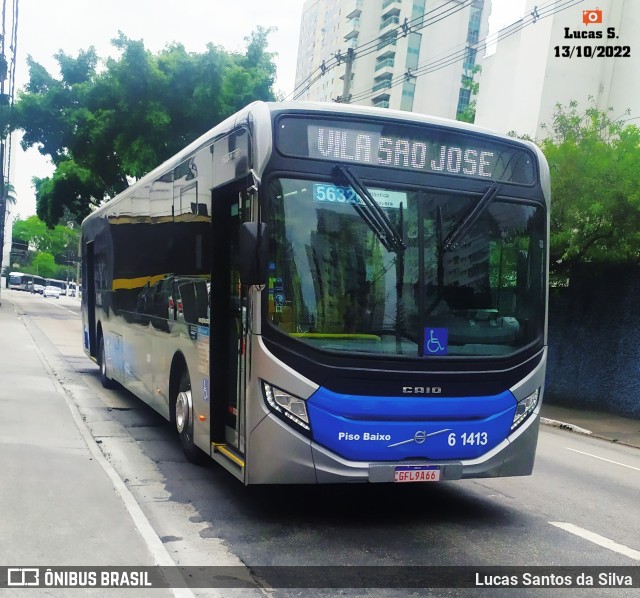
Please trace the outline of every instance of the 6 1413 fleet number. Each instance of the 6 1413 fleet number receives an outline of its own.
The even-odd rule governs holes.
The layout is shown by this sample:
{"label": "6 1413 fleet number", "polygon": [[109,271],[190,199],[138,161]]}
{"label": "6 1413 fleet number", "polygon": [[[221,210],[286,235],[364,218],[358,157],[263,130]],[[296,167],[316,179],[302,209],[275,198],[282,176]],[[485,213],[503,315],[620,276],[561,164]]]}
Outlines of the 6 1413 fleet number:
{"label": "6 1413 fleet number", "polygon": [[464,446],[471,446],[476,445],[483,446],[488,443],[488,434],[485,432],[472,432],[468,433],[463,433],[459,435],[451,432],[448,436],[448,442],[449,446],[454,446],[460,442]]}

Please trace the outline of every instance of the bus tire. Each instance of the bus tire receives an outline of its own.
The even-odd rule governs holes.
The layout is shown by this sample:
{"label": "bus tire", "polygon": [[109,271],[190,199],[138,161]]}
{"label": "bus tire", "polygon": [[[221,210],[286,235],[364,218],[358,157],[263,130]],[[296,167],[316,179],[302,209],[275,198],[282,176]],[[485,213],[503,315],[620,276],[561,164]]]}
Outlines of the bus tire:
{"label": "bus tire", "polygon": [[189,462],[198,465],[204,464],[206,460],[206,455],[200,448],[196,446],[193,440],[193,429],[194,421],[190,379],[188,371],[184,369],[181,375],[177,394],[173,403],[173,418],[183,451],[186,458]]}
{"label": "bus tire", "polygon": [[105,352],[104,341],[102,333],[99,338],[99,362],[100,380],[104,388],[110,389],[115,387],[115,382],[108,376],[107,371],[107,364]]}

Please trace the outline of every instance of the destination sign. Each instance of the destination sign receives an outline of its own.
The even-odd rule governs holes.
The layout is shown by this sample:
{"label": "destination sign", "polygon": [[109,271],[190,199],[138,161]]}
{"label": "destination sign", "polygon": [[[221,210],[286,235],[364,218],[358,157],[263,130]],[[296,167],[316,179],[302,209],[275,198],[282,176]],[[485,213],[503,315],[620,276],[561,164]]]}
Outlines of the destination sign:
{"label": "destination sign", "polygon": [[286,155],[338,162],[348,162],[438,174],[463,176],[502,182],[530,185],[535,181],[534,158],[531,151],[481,135],[428,126],[409,126],[393,123],[377,124],[368,122],[362,123],[351,123],[321,119],[305,119],[286,117],[280,119],[276,141],[279,151]]}

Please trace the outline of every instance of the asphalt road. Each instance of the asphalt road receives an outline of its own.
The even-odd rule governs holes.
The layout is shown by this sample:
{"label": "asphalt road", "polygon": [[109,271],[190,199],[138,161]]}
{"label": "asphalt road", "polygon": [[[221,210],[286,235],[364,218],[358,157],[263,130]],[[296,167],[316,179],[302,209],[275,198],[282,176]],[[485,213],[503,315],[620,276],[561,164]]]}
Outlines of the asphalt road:
{"label": "asphalt road", "polygon": [[[246,566],[254,576],[261,566],[281,565],[374,566],[515,566],[636,567],[636,582],[640,574],[640,451],[543,426],[534,475],[530,477],[397,486],[245,487],[215,463],[199,468],[186,462],[169,424],[124,390],[105,391],[99,383],[97,367],[82,353],[79,302],[73,298],[49,299],[3,290],[3,310],[13,301],[22,320],[99,447],[139,505],[175,564],[192,566],[215,565]],[[404,589],[400,588],[227,590],[221,595],[328,596],[501,596],[513,591],[484,586],[479,589]],[[637,596],[637,589],[563,588],[562,596]],[[518,589],[520,596],[556,596],[559,588]],[[340,569],[328,569],[326,586],[340,577]]]}

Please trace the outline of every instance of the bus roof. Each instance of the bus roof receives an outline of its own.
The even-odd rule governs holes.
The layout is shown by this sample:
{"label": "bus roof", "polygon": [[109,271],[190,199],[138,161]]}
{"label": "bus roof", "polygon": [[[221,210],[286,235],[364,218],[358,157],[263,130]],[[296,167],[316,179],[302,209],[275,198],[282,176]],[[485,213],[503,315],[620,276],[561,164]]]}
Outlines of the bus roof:
{"label": "bus roof", "polygon": [[272,115],[301,113],[321,115],[350,115],[399,121],[408,124],[425,124],[490,136],[496,139],[525,147],[536,154],[539,162],[545,161],[542,151],[532,142],[507,136],[473,124],[440,117],[399,110],[330,102],[292,101],[286,102],[270,102],[256,101],[243,108],[215,126],[172,157],[152,170],[119,194],[86,217],[86,222],[106,210],[111,202],[126,194],[133,188],[143,186],[154,181],[157,177],[178,165],[204,147],[250,120],[260,119],[271,122]]}

